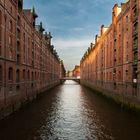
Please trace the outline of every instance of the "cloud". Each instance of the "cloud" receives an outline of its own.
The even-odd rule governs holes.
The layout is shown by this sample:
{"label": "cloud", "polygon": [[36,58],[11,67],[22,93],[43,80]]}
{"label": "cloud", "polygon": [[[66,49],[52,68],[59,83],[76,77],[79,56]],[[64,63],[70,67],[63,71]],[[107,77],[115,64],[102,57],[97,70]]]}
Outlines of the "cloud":
{"label": "cloud", "polygon": [[79,38],[75,39],[75,38],[66,39],[60,38],[62,39],[55,39],[53,42],[54,45],[57,46],[58,49],[62,49],[77,48],[79,49],[84,46],[85,47],[87,47],[88,43],[89,45],[92,40],[88,37],[89,38]]}
{"label": "cloud", "polygon": [[60,53],[60,58],[64,60],[64,64],[67,70],[71,70],[73,69],[75,65],[79,65],[81,59],[84,53],[90,45],[90,44],[93,40],[90,37],[86,36],[88,37],[73,38],[73,37],[65,39],[66,38],[59,38],[53,39],[55,40],[51,43],[53,43],[58,53],[59,55]]}

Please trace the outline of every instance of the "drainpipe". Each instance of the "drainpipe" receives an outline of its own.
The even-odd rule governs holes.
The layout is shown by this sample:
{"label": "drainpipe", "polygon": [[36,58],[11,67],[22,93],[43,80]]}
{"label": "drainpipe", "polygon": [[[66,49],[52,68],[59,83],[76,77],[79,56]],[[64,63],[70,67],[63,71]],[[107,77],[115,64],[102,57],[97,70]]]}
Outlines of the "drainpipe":
{"label": "drainpipe", "polygon": [[6,21],[5,8],[5,0],[4,1],[4,23],[5,21],[4,25],[5,23],[4,28],[4,103],[6,106],[6,86],[7,88],[6,84],[7,86],[6,79]]}

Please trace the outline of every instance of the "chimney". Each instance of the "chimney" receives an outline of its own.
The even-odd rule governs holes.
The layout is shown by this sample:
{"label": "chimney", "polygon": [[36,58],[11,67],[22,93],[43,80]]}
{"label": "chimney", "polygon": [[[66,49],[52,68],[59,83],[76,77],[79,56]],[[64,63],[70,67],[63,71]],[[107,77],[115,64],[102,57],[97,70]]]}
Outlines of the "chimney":
{"label": "chimney", "polygon": [[104,31],[104,25],[101,25],[101,37],[103,35]]}
{"label": "chimney", "polygon": [[118,4],[115,4],[112,10],[112,23],[115,24],[116,24],[116,20],[118,15],[119,15],[121,11],[121,7],[118,6]]}

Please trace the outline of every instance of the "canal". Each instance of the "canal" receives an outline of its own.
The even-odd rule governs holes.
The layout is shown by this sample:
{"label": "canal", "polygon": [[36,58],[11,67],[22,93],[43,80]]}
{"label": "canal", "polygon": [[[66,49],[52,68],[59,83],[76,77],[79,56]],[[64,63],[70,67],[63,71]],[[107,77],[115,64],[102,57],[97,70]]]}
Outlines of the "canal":
{"label": "canal", "polygon": [[73,81],[67,81],[63,84],[51,90],[44,95],[40,98],[31,104],[27,106],[18,112],[15,113],[9,117],[5,119],[0,121],[0,140],[95,140],[140,140],[140,118],[132,113],[121,110],[118,106],[95,94],[90,90],[80,85]]}

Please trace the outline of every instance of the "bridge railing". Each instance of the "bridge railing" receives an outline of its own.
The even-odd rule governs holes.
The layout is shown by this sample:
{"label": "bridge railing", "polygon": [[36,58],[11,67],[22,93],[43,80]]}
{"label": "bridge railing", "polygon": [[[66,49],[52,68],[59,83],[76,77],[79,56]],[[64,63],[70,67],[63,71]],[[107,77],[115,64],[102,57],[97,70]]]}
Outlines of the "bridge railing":
{"label": "bridge railing", "polygon": [[65,80],[73,80],[79,83],[80,83],[80,78],[78,77],[64,77],[59,80],[63,83]]}
{"label": "bridge railing", "polygon": [[78,77],[64,77],[60,79],[64,80],[80,80],[80,78]]}

